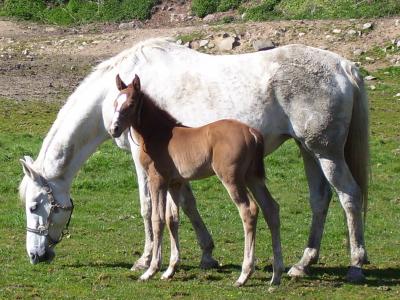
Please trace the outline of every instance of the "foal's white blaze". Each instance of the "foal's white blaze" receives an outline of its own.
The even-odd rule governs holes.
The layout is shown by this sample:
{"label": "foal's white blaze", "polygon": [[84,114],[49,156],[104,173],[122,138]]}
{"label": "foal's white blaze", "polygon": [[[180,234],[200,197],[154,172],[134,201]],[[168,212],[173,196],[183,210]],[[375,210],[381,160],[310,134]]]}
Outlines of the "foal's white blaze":
{"label": "foal's white blaze", "polygon": [[122,106],[127,100],[127,96],[124,92],[124,94],[120,94],[115,101],[116,101],[115,111],[114,112],[112,120],[110,126],[110,130],[114,132],[118,125],[119,126],[118,122],[120,117],[120,111]]}

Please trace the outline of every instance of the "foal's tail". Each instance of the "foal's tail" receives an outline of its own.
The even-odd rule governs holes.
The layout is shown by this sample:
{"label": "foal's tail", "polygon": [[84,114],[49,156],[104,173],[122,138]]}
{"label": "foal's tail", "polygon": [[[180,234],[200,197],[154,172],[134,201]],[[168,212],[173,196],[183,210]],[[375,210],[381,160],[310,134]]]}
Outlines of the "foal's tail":
{"label": "foal's tail", "polygon": [[264,140],[262,134],[257,130],[253,128],[249,128],[250,133],[252,134],[255,140],[256,146],[255,151],[255,155],[252,164],[252,170],[254,170],[254,174],[256,177],[264,180],[266,176],[265,172],[263,158],[264,160]]}
{"label": "foal's tail", "polygon": [[347,163],[354,178],[361,189],[361,193],[362,197],[364,214],[364,224],[366,219],[367,209],[368,191],[369,169],[369,137],[368,104],[367,96],[362,77],[356,67],[349,63],[343,66],[349,78],[352,82],[354,87],[353,92],[353,107],[352,116],[347,139],[345,146],[345,158]]}

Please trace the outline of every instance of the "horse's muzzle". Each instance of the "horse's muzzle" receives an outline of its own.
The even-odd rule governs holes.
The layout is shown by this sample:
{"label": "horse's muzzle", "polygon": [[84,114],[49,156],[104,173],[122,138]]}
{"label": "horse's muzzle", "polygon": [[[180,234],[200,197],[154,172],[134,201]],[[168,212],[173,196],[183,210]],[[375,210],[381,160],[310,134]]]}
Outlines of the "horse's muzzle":
{"label": "horse's muzzle", "polygon": [[55,255],[55,252],[51,249],[47,249],[43,255],[39,256],[38,254],[34,253],[29,253],[30,262],[34,265],[37,264],[41,262],[50,262],[54,259]]}

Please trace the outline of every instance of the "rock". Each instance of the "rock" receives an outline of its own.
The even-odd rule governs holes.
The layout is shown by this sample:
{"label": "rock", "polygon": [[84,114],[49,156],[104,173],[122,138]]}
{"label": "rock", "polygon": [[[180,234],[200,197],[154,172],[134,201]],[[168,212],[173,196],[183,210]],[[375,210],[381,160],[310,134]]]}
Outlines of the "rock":
{"label": "rock", "polygon": [[216,21],[217,17],[217,15],[215,14],[208,14],[210,15],[206,15],[203,19],[203,21],[207,23],[211,22]]}
{"label": "rock", "polygon": [[243,13],[241,16],[241,19],[244,20],[246,19],[247,15],[247,13]]}
{"label": "rock", "polygon": [[199,41],[191,41],[190,44],[190,48],[196,50],[198,50],[200,48],[200,44]]}
{"label": "rock", "polygon": [[369,22],[368,22],[364,24],[363,25],[362,29],[365,30],[371,30],[373,28],[373,24]]}
{"label": "rock", "polygon": [[343,31],[340,29],[334,29],[331,31],[335,34],[339,34]]}
{"label": "rock", "polygon": [[372,90],[376,90],[376,86],[375,85],[371,85],[368,87]]}
{"label": "rock", "polygon": [[207,40],[200,40],[199,42],[199,46],[202,47],[204,47],[208,45],[209,41]]}
{"label": "rock", "polygon": [[393,97],[397,97],[400,98],[400,93],[398,93]]}
{"label": "rock", "polygon": [[400,26],[400,20],[398,19],[396,20],[395,21],[395,26]]}
{"label": "rock", "polygon": [[298,35],[300,37],[302,37],[306,34],[304,32],[300,32]]}
{"label": "rock", "polygon": [[215,44],[213,42],[209,42],[207,46],[210,50],[211,49],[215,47]]}
{"label": "rock", "polygon": [[253,47],[256,51],[260,51],[267,50],[275,48],[275,45],[273,41],[268,39],[266,40],[256,40],[252,42]]}
{"label": "rock", "polygon": [[29,54],[29,50],[28,49],[24,49],[22,52],[23,55],[27,56]]}
{"label": "rock", "polygon": [[355,56],[359,56],[363,54],[364,52],[364,51],[360,49],[357,49],[353,51],[353,53]]}
{"label": "rock", "polygon": [[57,30],[55,27],[46,27],[45,30],[45,32],[49,33],[54,32]]}
{"label": "rock", "polygon": [[183,44],[183,41],[180,39],[179,38],[176,42],[176,44],[181,45]]}
{"label": "rock", "polygon": [[187,42],[183,45],[189,48],[190,47],[190,43],[188,42]]}
{"label": "rock", "polygon": [[222,51],[227,51],[232,50],[235,42],[235,38],[231,37],[226,37],[216,42],[216,44],[219,50]]}
{"label": "rock", "polygon": [[375,60],[376,59],[366,56],[368,57],[365,57],[366,62],[367,61],[374,62]]}
{"label": "rock", "polygon": [[138,20],[133,20],[133,21],[126,23],[122,23],[117,27],[120,29],[124,30],[131,29],[135,29],[142,28],[144,23]]}
{"label": "rock", "polygon": [[357,33],[357,31],[352,29],[348,30],[347,34],[350,35],[356,35]]}
{"label": "rock", "polygon": [[369,75],[364,78],[364,79],[368,81],[375,80],[376,80],[376,77]]}

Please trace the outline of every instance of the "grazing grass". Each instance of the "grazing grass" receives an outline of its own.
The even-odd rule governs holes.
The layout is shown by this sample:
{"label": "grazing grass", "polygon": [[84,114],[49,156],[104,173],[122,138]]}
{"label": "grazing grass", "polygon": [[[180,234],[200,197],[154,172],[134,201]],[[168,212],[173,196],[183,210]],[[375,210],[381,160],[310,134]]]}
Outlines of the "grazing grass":
{"label": "grazing grass", "polygon": [[[58,104],[0,99],[0,259],[2,271],[0,277],[0,299],[42,298],[103,299],[159,298],[218,299],[313,298],[348,299],[373,298],[398,299],[400,295],[400,198],[399,194],[400,178],[400,99],[393,96],[400,92],[400,68],[394,67],[371,73],[377,78],[375,90],[370,92],[371,127],[371,167],[372,173],[366,239],[371,264],[366,267],[367,281],[362,285],[351,285],[344,281],[349,259],[345,244],[345,230],[342,211],[336,197],[331,204],[324,236],[320,261],[312,270],[312,277],[292,280],[285,274],[280,288],[268,292],[268,281],[271,276],[271,254],[270,237],[261,218],[259,222],[256,250],[257,262],[256,272],[245,287],[239,289],[232,286],[239,274],[243,251],[243,233],[238,213],[221,185],[215,178],[199,181],[193,184],[200,212],[212,234],[216,245],[215,256],[222,265],[218,270],[203,271],[198,268],[200,254],[193,231],[186,216],[182,215],[180,233],[182,252],[182,266],[173,280],[165,282],[156,278],[144,283],[136,281],[141,273],[128,270],[143,249],[143,228],[138,201],[138,191],[130,157],[110,142],[103,144],[82,168],[73,184],[72,191],[76,206],[70,228],[70,236],[57,246],[57,256],[51,264],[30,265],[25,252],[25,222],[24,209],[18,199],[17,190],[22,174],[18,159],[24,155],[37,155],[44,137],[54,119],[59,108]],[[300,258],[307,239],[310,217],[307,186],[299,153],[293,142],[289,142],[265,160],[269,187],[281,205],[282,239],[285,263],[289,267]],[[168,258],[169,240],[165,237],[164,258]]]}

